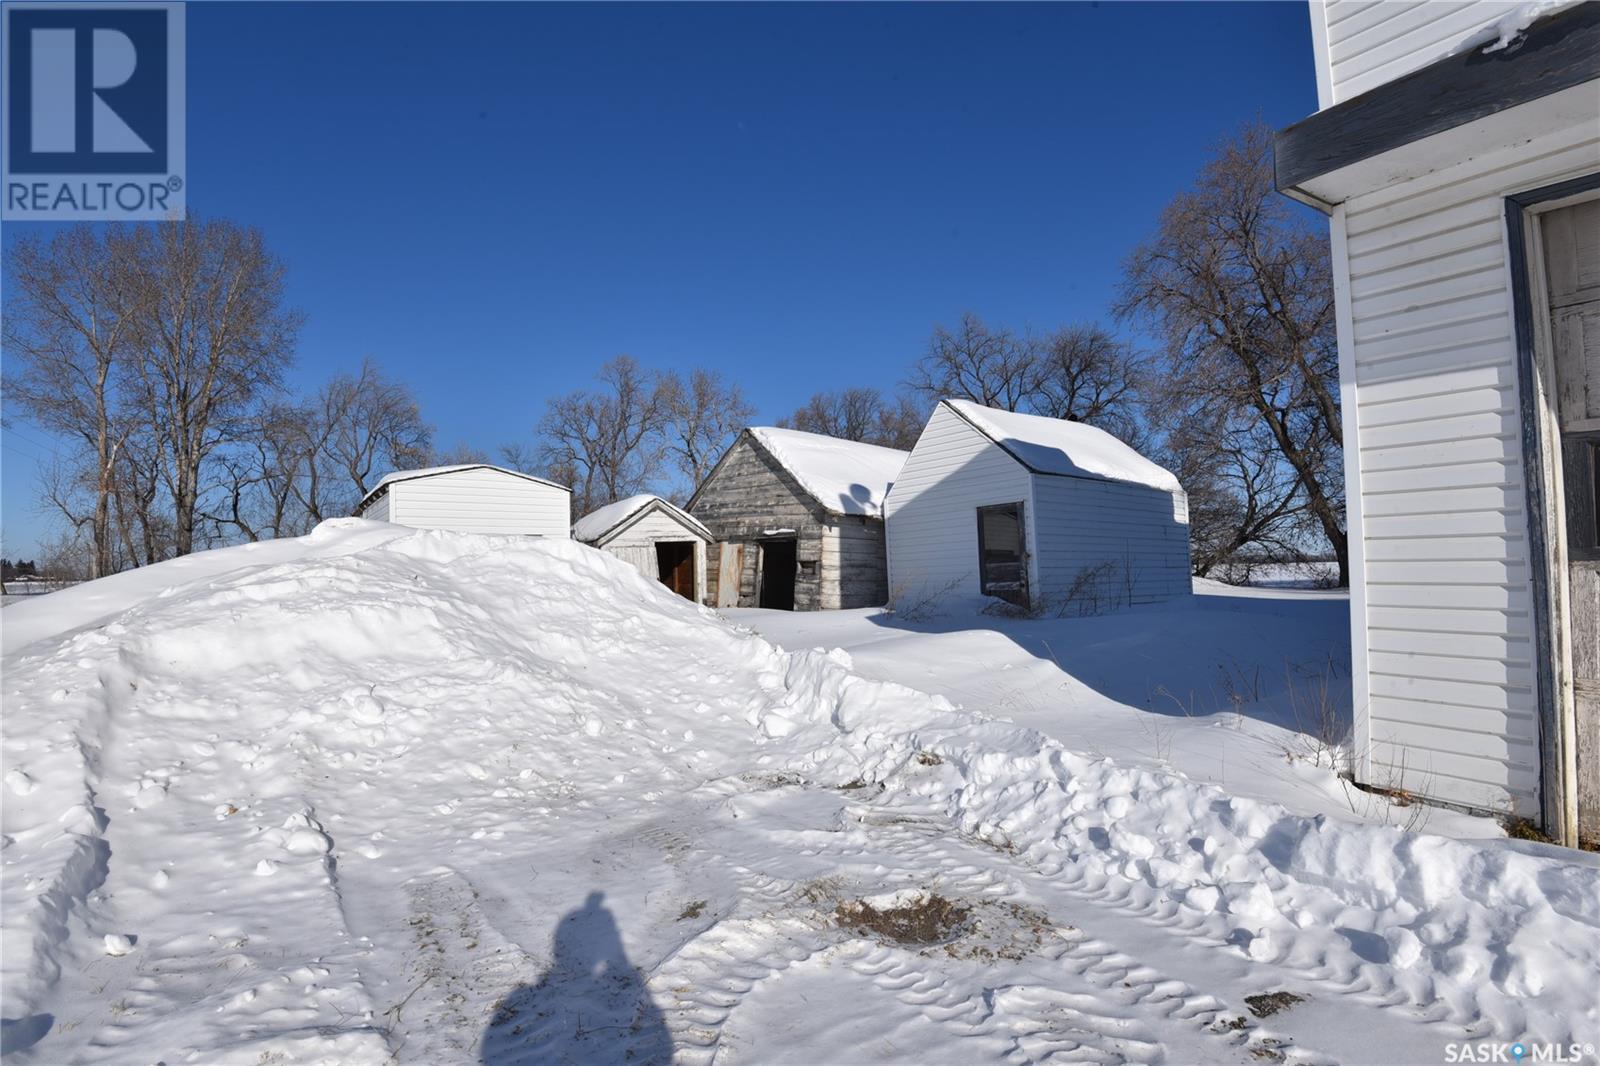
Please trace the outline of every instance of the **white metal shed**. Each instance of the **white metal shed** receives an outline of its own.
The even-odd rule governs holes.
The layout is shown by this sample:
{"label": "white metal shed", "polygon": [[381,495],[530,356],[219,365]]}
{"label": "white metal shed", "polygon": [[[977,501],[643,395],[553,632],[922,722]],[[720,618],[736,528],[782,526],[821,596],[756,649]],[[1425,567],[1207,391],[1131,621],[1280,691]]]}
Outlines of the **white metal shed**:
{"label": "white metal shed", "polygon": [[1359,782],[1536,820],[1562,842],[1600,838],[1600,461],[1600,4],[1540,8],[1494,3],[1382,5],[1333,0],[1311,3],[1321,110],[1276,135],[1278,188],[1330,214],[1349,521],[1354,708],[1354,773]]}
{"label": "white metal shed", "polygon": [[573,527],[573,539],[610,553],[629,563],[648,578],[659,580],[675,592],[695,602],[704,602],[706,594],[706,549],[713,536],[696,518],[657,495],[641,494],[602,507],[581,518]]}
{"label": "white metal shed", "polygon": [[1109,434],[1085,424],[992,409],[964,400],[944,400],[936,407],[885,501],[889,577],[892,601],[900,604],[993,597],[1040,609],[1089,614],[1122,606],[1160,602],[1191,593],[1187,500],[1175,476]]}
{"label": "white metal shed", "polygon": [[448,529],[462,532],[567,537],[570,532],[571,491],[566,487],[542,478],[486,464],[470,464],[394,472],[386,476],[365,496],[355,510],[355,516],[423,529]]}

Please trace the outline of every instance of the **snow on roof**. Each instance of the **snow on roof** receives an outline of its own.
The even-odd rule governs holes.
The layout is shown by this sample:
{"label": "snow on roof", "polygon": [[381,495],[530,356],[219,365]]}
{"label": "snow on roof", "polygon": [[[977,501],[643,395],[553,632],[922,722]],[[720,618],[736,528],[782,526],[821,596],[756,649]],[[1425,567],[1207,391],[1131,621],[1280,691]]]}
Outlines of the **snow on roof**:
{"label": "snow on roof", "polygon": [[653,503],[658,504],[693,529],[711,540],[712,535],[697,519],[663,498],[652,494],[639,494],[601,507],[578,520],[573,527],[573,539],[586,543],[594,543]]}
{"label": "snow on roof", "polygon": [[967,400],[949,399],[942,401],[1035,472],[1128,482],[1171,492],[1182,491],[1178,478],[1109,433],[1084,423],[989,408]]}
{"label": "snow on roof", "polygon": [[485,463],[469,463],[391,472],[383,477],[363,498],[356,509],[358,514],[369,502],[391,485],[398,482],[475,469],[486,469],[536,482],[570,492],[568,487],[547,479]]}
{"label": "snow on roof", "polygon": [[825,507],[834,512],[881,517],[883,502],[893,481],[897,478],[909,454],[904,451],[796,430],[771,427],[750,427],[749,432],[795,479],[806,491]]}

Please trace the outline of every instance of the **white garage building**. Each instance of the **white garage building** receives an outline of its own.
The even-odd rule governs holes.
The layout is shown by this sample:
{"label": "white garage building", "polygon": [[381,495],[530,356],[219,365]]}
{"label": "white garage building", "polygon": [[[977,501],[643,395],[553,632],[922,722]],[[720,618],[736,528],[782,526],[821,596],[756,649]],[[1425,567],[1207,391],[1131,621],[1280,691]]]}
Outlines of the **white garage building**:
{"label": "white garage building", "polygon": [[1175,476],[1104,431],[1084,424],[988,408],[965,400],[944,400],[936,407],[885,501],[889,583],[896,604],[993,597],[1033,608],[1077,614],[1159,602],[1191,594],[1187,499]]}
{"label": "white garage building", "polygon": [[570,533],[571,492],[568,488],[548,480],[486,464],[469,464],[395,472],[385,476],[362,500],[355,510],[355,516],[423,529],[443,529],[475,533],[568,537]]}
{"label": "white garage building", "polygon": [[659,580],[677,593],[695,602],[704,602],[706,594],[706,546],[713,540],[709,531],[696,518],[657,495],[642,494],[609,504],[581,518],[573,527],[573,538],[608,552],[629,563],[648,578]]}

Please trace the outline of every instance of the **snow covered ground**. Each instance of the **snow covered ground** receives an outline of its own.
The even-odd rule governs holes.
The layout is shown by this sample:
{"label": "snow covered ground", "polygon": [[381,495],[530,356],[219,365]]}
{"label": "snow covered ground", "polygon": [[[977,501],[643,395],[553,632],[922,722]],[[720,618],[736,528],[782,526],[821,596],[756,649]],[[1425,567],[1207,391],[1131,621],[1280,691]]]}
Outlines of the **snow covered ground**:
{"label": "snow covered ground", "polygon": [[[44,597],[4,611],[3,987],[6,1051],[19,1062],[820,1062],[900,1061],[1441,1062],[1450,1043],[1595,1042],[1600,906],[1594,863],[1548,849],[1481,844],[1296,812],[1170,771],[1160,749],[1104,759],[1054,723],[1050,737],[875,675],[891,649],[787,653],[646,581],[618,560],[575,544],[422,532],[347,520],[296,541],[214,552]],[[1085,715],[1131,691],[1129,652],[1146,639],[1133,614],[1105,622],[1104,675],[1057,647]],[[937,644],[943,659],[990,636],[881,630],[888,639]],[[991,667],[1021,708],[1029,662]],[[938,688],[938,666],[911,642],[912,672]],[[975,672],[950,692],[975,707]],[[1029,696],[1043,718],[1056,701]]]}
{"label": "snow covered ground", "polygon": [[1120,764],[1179,772],[1192,780],[1219,785],[1231,794],[1276,802],[1298,813],[1433,831],[1466,838],[1503,837],[1498,822],[1425,805],[1401,806],[1348,785],[1338,775],[1350,726],[1348,596],[1345,591],[1237,587],[1198,579],[1194,600],[1096,617],[1028,620],[969,614],[905,621],[881,610],[798,613],[744,609],[721,612],[788,649],[841,648],[850,654],[856,673],[947,697],[963,708],[1031,727],[1082,753],[1112,757]]}

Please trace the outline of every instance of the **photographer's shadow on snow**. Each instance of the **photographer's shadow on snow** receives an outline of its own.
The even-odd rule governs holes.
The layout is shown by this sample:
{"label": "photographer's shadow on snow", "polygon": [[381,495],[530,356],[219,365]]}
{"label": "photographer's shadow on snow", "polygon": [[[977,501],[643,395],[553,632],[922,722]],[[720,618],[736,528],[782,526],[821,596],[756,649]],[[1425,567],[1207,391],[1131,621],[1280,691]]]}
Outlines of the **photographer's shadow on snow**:
{"label": "photographer's shadow on snow", "polygon": [[625,1064],[632,1066],[670,1062],[673,1049],[663,1014],[651,998],[642,977],[627,958],[615,919],[600,892],[591,892],[583,906],[566,914],[555,928],[552,965],[536,984],[520,986],[501,999],[481,1041],[481,1062],[486,1066],[544,1063]]}

